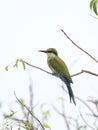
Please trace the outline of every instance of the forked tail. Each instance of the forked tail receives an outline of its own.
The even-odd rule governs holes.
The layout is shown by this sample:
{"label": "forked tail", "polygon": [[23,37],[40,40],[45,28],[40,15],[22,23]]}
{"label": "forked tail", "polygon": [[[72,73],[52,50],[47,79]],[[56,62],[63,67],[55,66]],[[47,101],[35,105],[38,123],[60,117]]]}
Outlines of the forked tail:
{"label": "forked tail", "polygon": [[76,106],[75,98],[74,100],[74,95],[70,84],[69,86],[67,86],[68,91],[69,93],[70,101],[71,103],[71,98]]}
{"label": "forked tail", "polygon": [[73,101],[73,102],[76,106],[76,103],[74,97],[74,96],[70,83],[66,78],[62,77],[59,78],[66,84],[68,90],[70,101],[70,103],[72,99]]}

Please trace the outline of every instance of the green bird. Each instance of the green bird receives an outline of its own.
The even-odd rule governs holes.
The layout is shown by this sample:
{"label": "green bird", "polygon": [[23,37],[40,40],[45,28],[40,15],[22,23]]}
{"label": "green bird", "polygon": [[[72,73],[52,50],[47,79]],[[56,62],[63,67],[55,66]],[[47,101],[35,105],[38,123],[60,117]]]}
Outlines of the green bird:
{"label": "green bird", "polygon": [[71,83],[73,83],[73,82],[70,75],[67,67],[63,60],[58,56],[58,53],[56,49],[52,48],[48,48],[47,50],[39,50],[39,52],[43,52],[47,54],[47,63],[53,74],[54,75],[58,77],[66,84],[68,91],[70,99],[70,103],[72,99],[73,101],[73,102],[76,106],[75,98],[74,100],[74,95],[71,87]]}

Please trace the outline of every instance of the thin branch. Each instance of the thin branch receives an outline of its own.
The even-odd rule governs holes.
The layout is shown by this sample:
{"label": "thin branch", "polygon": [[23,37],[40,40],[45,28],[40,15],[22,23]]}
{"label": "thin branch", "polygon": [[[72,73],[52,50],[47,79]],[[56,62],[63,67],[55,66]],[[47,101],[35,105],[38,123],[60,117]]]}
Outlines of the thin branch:
{"label": "thin branch", "polygon": [[[76,96],[74,96],[74,97],[84,104],[93,114],[93,115],[97,116],[96,115],[90,106],[84,101],[80,98]],[[66,93],[68,93],[62,84],[61,87]]]}
{"label": "thin branch", "polygon": [[[68,119],[74,121],[72,122],[74,123],[76,124],[71,124],[73,123],[71,122],[69,122],[72,126],[76,128],[76,130],[79,130],[79,126],[78,119],[76,119],[72,117],[67,117]],[[76,126],[75,127],[75,125],[76,125]]]}
{"label": "thin branch", "polygon": [[69,36],[65,33],[63,29],[61,29],[61,30],[66,37],[79,49],[86,54],[97,63],[98,63],[98,60],[97,60],[90,54],[82,48],[77,45]]}
{"label": "thin branch", "polygon": [[53,74],[41,68],[28,63],[29,62],[24,61],[24,63],[32,67],[40,70],[49,74],[53,75]]}
{"label": "thin branch", "polygon": [[74,74],[70,76],[73,77],[79,75],[83,73],[87,73],[93,75],[94,76],[98,76],[98,74],[95,73],[87,70],[81,70],[81,71],[75,74]]}
{"label": "thin branch", "polygon": [[62,112],[64,120],[68,130],[70,130],[70,126],[65,113],[65,109],[64,102],[62,102],[62,110],[63,114]]}
{"label": "thin branch", "polygon": [[[28,122],[17,118],[15,118],[11,117],[10,119],[18,122],[22,122],[24,125],[25,126],[19,125],[17,126],[20,126],[26,129],[25,124],[25,122]],[[30,130],[34,130],[34,127],[31,126]]]}
{"label": "thin branch", "polygon": [[31,114],[32,117],[38,121],[43,130],[45,130],[45,129],[40,121],[32,112],[33,111],[30,111],[28,107],[19,100],[16,95],[14,91],[14,94],[18,102],[25,107],[27,111]]}
{"label": "thin branch", "polygon": [[29,87],[30,99],[30,108],[32,111],[33,107],[33,101],[34,95],[33,94],[32,85],[30,83]]}
{"label": "thin branch", "polygon": [[62,116],[63,116],[63,112],[62,114],[53,104],[52,107],[55,111],[57,113]]}
{"label": "thin branch", "polygon": [[88,123],[84,118],[81,112],[80,111],[80,115],[83,120],[87,126],[93,130],[97,130],[94,128],[89,124]]}
{"label": "thin branch", "polygon": [[[82,71],[75,73],[77,74],[72,74],[71,77],[77,76],[83,73],[87,73],[95,76],[98,76],[98,74],[87,70],[80,70]],[[41,68],[33,65],[25,61],[24,62],[24,63],[31,67],[38,69],[44,72],[53,76],[54,76],[56,75],[52,73]]]}
{"label": "thin branch", "polygon": [[63,117],[65,124],[68,130],[70,130],[68,120],[67,122],[67,118],[65,114],[64,109],[62,113],[53,105],[54,106],[52,106],[55,111],[56,112],[61,116]]}
{"label": "thin branch", "polygon": [[[76,128],[75,129],[77,129],[78,130],[79,127],[78,120],[72,117],[68,117],[65,115],[65,106],[63,106],[62,112],[61,112],[57,109],[57,107],[54,106],[53,104],[52,107],[55,110],[56,113],[63,117],[66,125],[67,127],[67,129],[70,129],[69,127],[70,127],[70,125],[71,125]],[[73,120],[73,121],[75,124],[72,123],[71,120]],[[62,102],[63,104],[64,105],[64,102]],[[68,122],[68,119],[69,119],[69,122]],[[71,124],[69,125],[69,124]],[[75,125],[77,125],[75,126]]]}
{"label": "thin branch", "polygon": [[91,116],[97,118],[98,118],[98,115],[88,114],[85,115]]}

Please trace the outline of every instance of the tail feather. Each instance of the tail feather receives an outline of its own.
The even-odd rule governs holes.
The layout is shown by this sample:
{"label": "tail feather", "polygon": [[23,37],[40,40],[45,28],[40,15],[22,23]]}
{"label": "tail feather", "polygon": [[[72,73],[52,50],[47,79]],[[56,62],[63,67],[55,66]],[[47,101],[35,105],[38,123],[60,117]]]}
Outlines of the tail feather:
{"label": "tail feather", "polygon": [[76,103],[74,97],[74,96],[70,83],[66,78],[62,77],[59,78],[66,84],[68,90],[70,101],[70,103],[72,99],[73,101],[73,102],[76,106]]}
{"label": "tail feather", "polygon": [[75,98],[74,100],[74,95],[70,84],[69,86],[67,86],[69,94],[70,100],[71,103],[71,98],[76,106]]}

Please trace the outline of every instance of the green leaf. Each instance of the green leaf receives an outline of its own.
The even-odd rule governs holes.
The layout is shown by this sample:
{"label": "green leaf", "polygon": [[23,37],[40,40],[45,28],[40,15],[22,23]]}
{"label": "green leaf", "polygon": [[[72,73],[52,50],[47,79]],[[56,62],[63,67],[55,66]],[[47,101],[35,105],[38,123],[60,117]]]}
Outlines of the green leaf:
{"label": "green leaf", "polygon": [[31,126],[30,122],[26,121],[23,121],[23,123],[24,123],[26,127],[30,129],[31,127]]}
{"label": "green leaf", "polygon": [[57,98],[57,100],[64,101],[64,98],[61,96]]}
{"label": "green leaf", "polygon": [[41,111],[44,107],[45,105],[46,107],[47,103],[42,103],[40,106]]}
{"label": "green leaf", "polygon": [[50,114],[50,110],[46,110],[45,112],[42,112],[43,116],[44,119],[47,120],[48,120],[48,118]]}
{"label": "green leaf", "polygon": [[94,11],[94,12],[98,17],[98,0],[91,0],[90,5],[90,9]]}
{"label": "green leaf", "polygon": [[16,61],[14,65],[12,66],[18,68],[18,65],[19,59],[16,59]]}
{"label": "green leaf", "polygon": [[96,15],[98,15],[98,12],[97,9],[98,11],[97,6],[98,3],[95,2],[93,5],[93,9]]}
{"label": "green leaf", "polygon": [[8,71],[8,69],[9,65],[8,64],[5,68],[6,71]]}
{"label": "green leaf", "polygon": [[88,126],[87,125],[83,125],[81,126],[80,126],[78,130],[85,129],[87,129]]}
{"label": "green leaf", "polygon": [[50,125],[49,125],[45,123],[41,124],[43,125],[43,127],[47,128],[51,130],[51,129]]}
{"label": "green leaf", "polygon": [[[26,67],[25,63],[23,59],[16,59],[14,65],[12,66],[18,68],[19,61],[22,65],[24,70],[26,69]],[[8,71],[10,65],[14,63],[11,63],[5,67],[5,70]]]}
{"label": "green leaf", "polygon": [[18,99],[20,100],[21,104],[24,104],[24,99],[22,98]]}
{"label": "green leaf", "polygon": [[13,116],[16,112],[15,113],[12,109],[10,114],[8,114],[4,115],[5,118],[9,118]]}
{"label": "green leaf", "polygon": [[21,130],[19,127],[17,130]]}
{"label": "green leaf", "polygon": [[92,11],[94,0],[91,0],[90,4],[90,8]]}
{"label": "green leaf", "polygon": [[22,63],[24,71],[26,68],[25,63],[23,59],[20,59],[21,64]]}
{"label": "green leaf", "polygon": [[21,62],[24,70],[26,69],[25,63],[23,59],[16,59],[15,64],[12,66],[18,68],[18,63]]}

